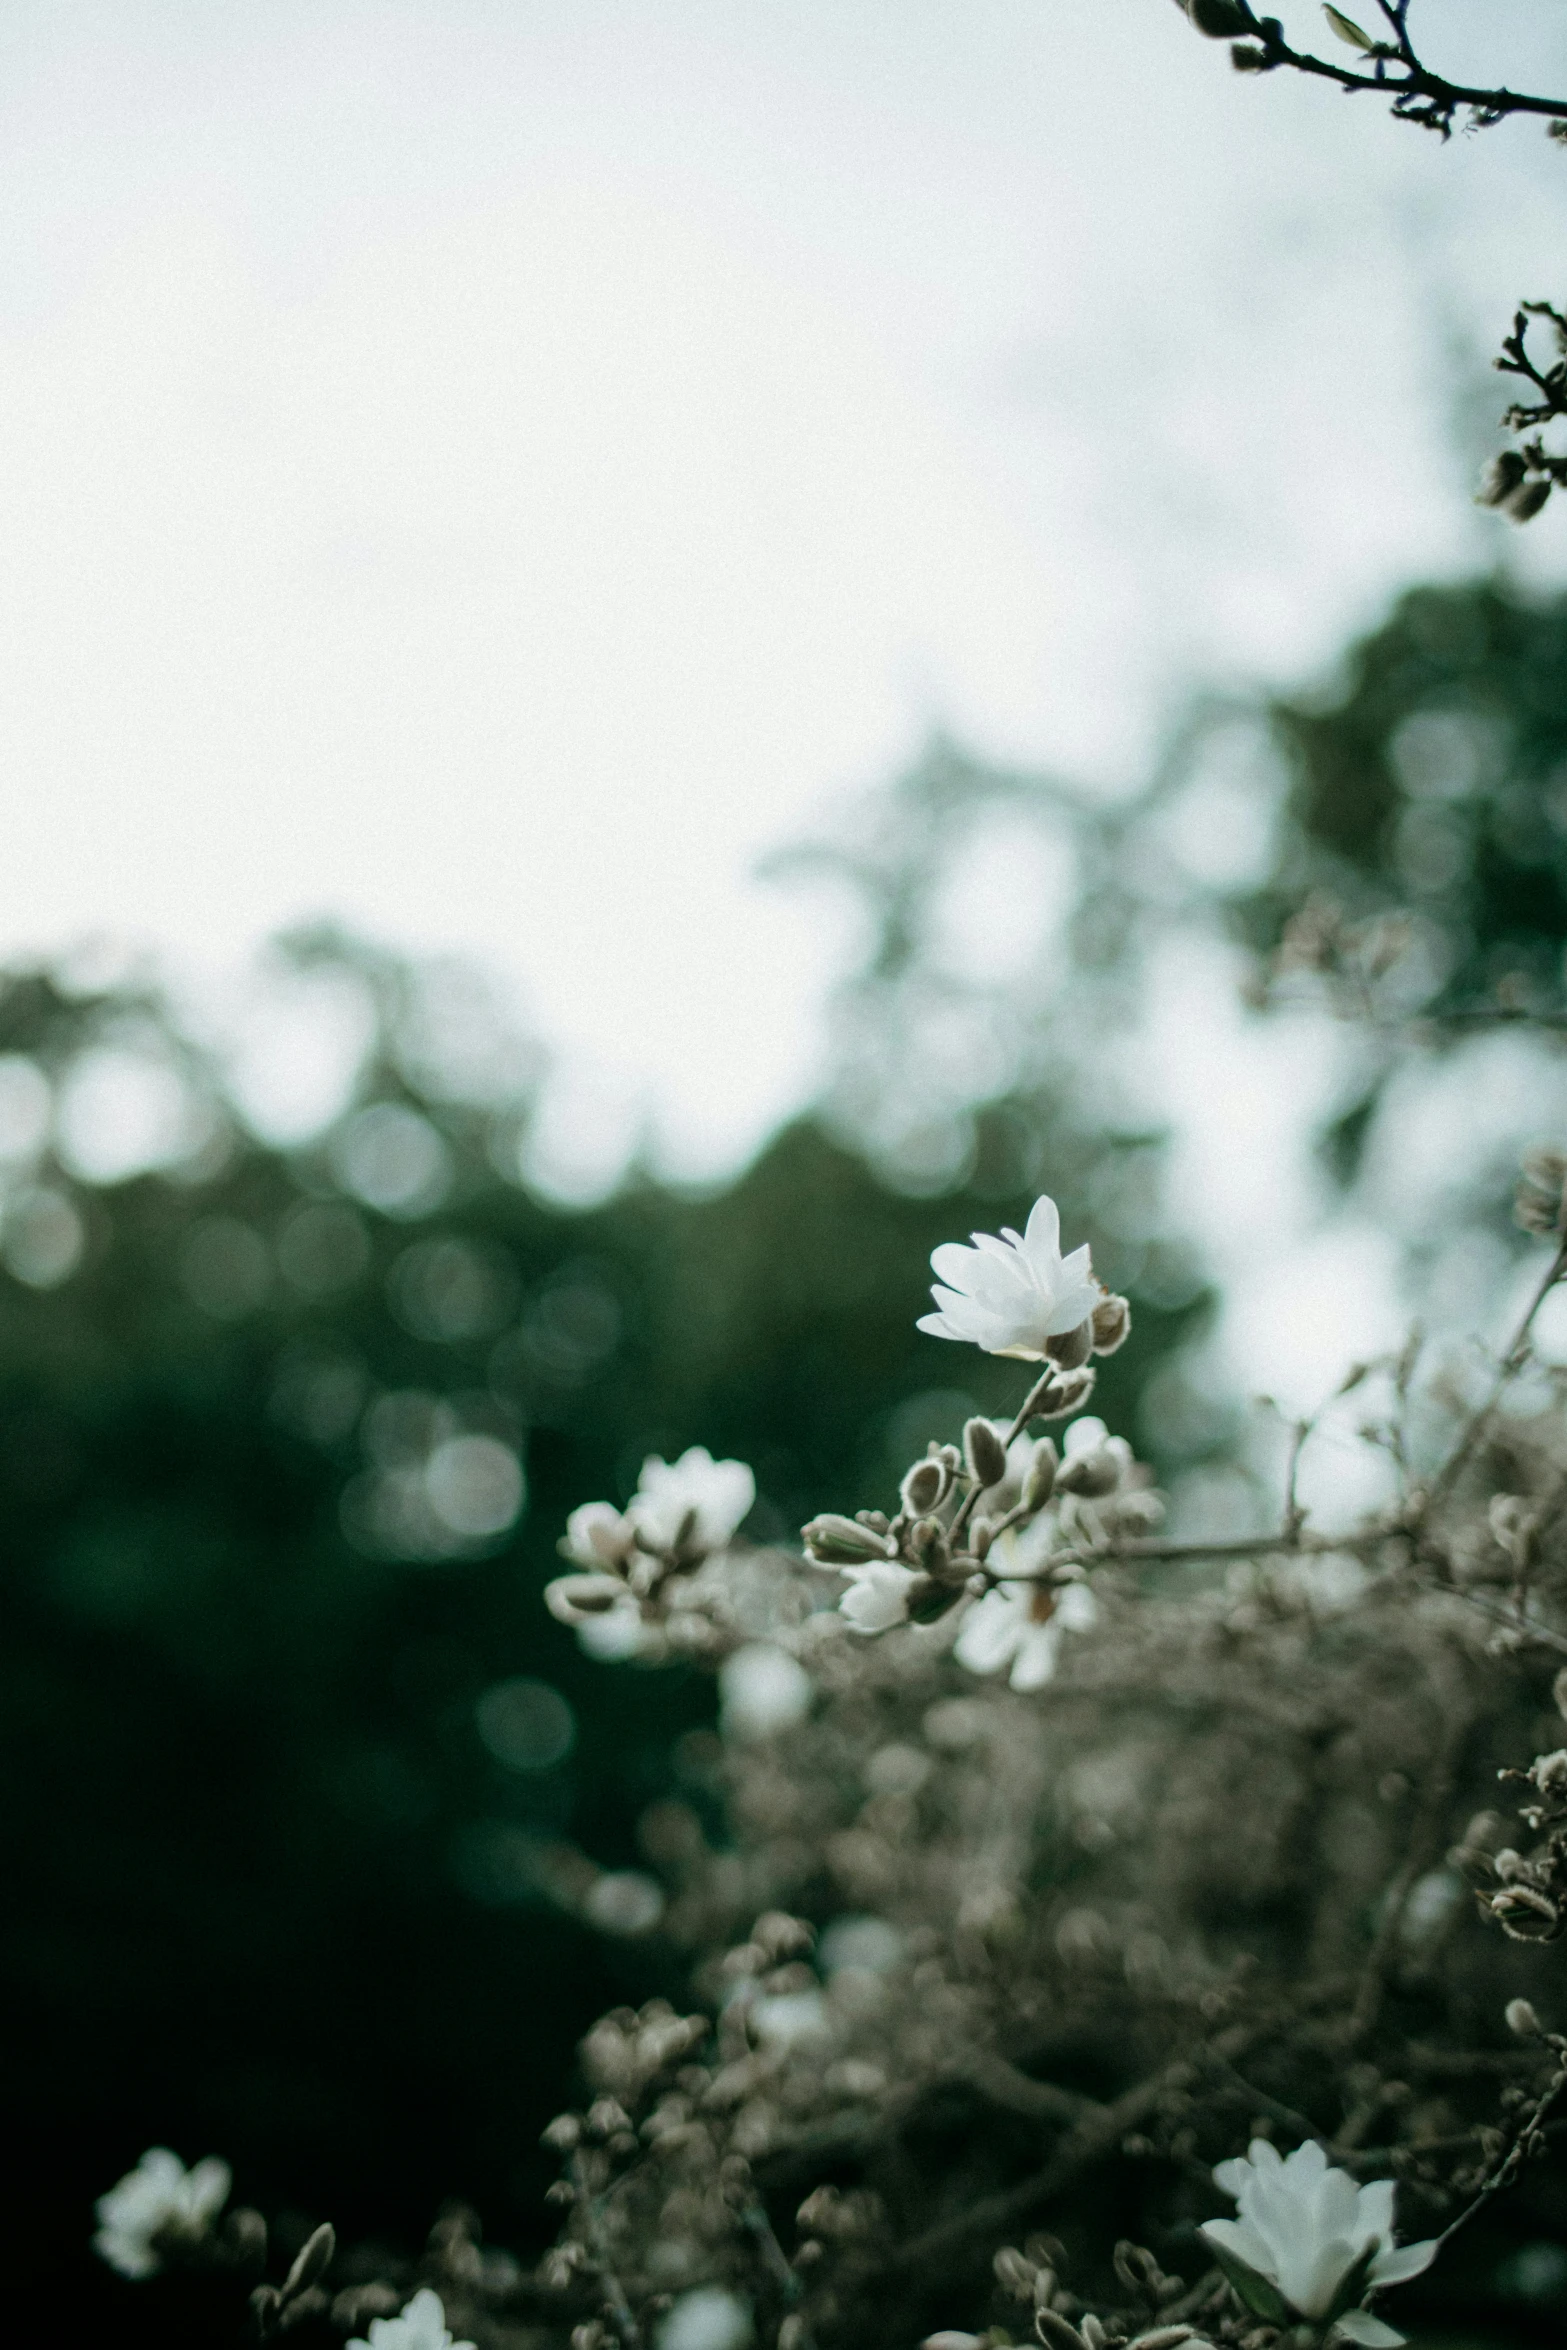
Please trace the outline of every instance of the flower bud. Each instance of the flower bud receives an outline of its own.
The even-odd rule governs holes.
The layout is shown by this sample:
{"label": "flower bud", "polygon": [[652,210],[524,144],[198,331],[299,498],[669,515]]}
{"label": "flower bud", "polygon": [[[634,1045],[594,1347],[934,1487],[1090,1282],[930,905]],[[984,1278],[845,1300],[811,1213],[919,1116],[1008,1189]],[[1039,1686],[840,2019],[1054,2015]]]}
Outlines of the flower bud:
{"label": "flower bud", "polygon": [[1117,1294],[1107,1294],[1091,1316],[1092,1352],[1101,1355],[1108,1355],[1116,1351],[1124,1342],[1130,1331],[1131,1315],[1129,1300]]}
{"label": "flower bud", "polygon": [[1007,1464],[1006,1448],[992,1423],[987,1418],[973,1417],[967,1423],[964,1430],[964,1455],[969,1474],[978,1487],[988,1488],[998,1484],[1006,1474]]}
{"label": "flower bud", "polygon": [[579,2118],[573,2113],[562,2113],[554,2118],[542,2133],[541,2144],[557,2152],[570,2152],[580,2141],[582,2132]]}
{"label": "flower bud", "polygon": [[939,1505],[948,1487],[949,1479],[945,1461],[933,1456],[914,1464],[902,1480],[900,1490],[904,1511],[912,1517],[923,1517]]}
{"label": "flower bud", "polygon": [[331,2263],[336,2249],[335,2231],[330,2222],[322,2222],[311,2234],[294,2259],[281,2289],[284,2301],[291,2301],[312,2288]]}
{"label": "flower bud", "polygon": [[1017,2248],[1008,2246],[1002,2248],[994,2255],[993,2268],[998,2283],[1007,2291],[1020,2299],[1032,2298],[1035,2267]]}
{"label": "flower bud", "polygon": [[1266,70],[1268,63],[1267,55],[1264,50],[1249,44],[1236,44],[1230,51],[1232,67],[1239,72],[1254,73]]}
{"label": "flower bud", "polygon": [[1050,1419],[1067,1418],[1080,1411],[1091,1395],[1097,1376],[1090,1366],[1067,1372],[1051,1381],[1036,1403],[1034,1416]]}
{"label": "flower bud", "polygon": [[1541,511],[1551,494],[1553,483],[1547,475],[1537,475],[1522,483],[1503,500],[1501,509],[1513,522],[1521,524],[1530,520]]}
{"label": "flower bud", "polygon": [[1239,0],[1179,0],[1194,28],[1209,38],[1228,39],[1255,29],[1255,21],[1247,8],[1239,4]]}
{"label": "flower bud", "polygon": [[1071,1455],[1057,1476],[1057,1489],[1087,1499],[1103,1498],[1114,1491],[1120,1479],[1121,1465],[1107,1444]]}
{"label": "flower bud", "polygon": [[1544,1796],[1555,1797],[1567,1796],[1567,1747],[1537,1757],[1526,1774]]}
{"label": "flower bud", "polygon": [[1563,1667],[1556,1675],[1552,1687],[1552,1695],[1558,1711],[1567,1718],[1567,1667]]}
{"label": "flower bud", "polygon": [[1505,2021],[1510,2032],[1521,2040],[1531,2040],[1539,2036],[1541,2029],[1536,2011],[1530,2002],[1521,1996],[1508,2001],[1505,2011]]}
{"label": "flower bud", "polygon": [[1091,1317],[1070,1331],[1049,1337],[1045,1340],[1045,1354],[1060,1370],[1071,1371],[1086,1363],[1094,1346],[1094,1325]]}
{"label": "flower bud", "polygon": [[1489,461],[1482,471],[1476,497],[1477,504],[1498,509],[1525,479],[1526,466],[1522,455],[1515,450],[1504,450]]}
{"label": "flower bud", "polygon": [[547,1609],[559,1621],[572,1626],[588,1617],[608,1613],[625,1595],[625,1586],[608,1575],[581,1574],[556,1578],[546,1586],[544,1596]]}
{"label": "flower bud", "polygon": [[910,1622],[927,1625],[940,1619],[964,1597],[967,1578],[954,1583],[941,1582],[934,1575],[920,1575],[910,1588],[907,1598],[907,1612]]}
{"label": "flower bud", "polygon": [[1059,1457],[1054,1441],[1045,1436],[1036,1443],[1028,1472],[1023,1484],[1022,1499],[1024,1507],[1032,1513],[1047,1505],[1054,1491],[1059,1464]]}
{"label": "flower bud", "polygon": [[837,1565],[855,1563],[872,1558],[886,1558],[891,1554],[887,1540],[873,1529],[839,1514],[827,1513],[814,1518],[802,1530],[802,1540],[810,1555],[820,1563]]}
{"label": "flower bud", "polygon": [[980,2350],[982,2337],[970,2333],[954,2330],[943,2330],[925,2338],[919,2350]]}

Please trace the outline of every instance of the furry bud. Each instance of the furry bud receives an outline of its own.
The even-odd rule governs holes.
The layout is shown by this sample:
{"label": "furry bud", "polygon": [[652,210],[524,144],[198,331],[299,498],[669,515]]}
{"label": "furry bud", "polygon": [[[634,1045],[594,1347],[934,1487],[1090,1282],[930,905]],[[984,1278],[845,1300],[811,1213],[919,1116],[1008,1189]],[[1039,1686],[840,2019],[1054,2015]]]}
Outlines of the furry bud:
{"label": "furry bud", "polygon": [[975,1484],[982,1488],[989,1488],[1001,1482],[1007,1470],[1006,1448],[989,1419],[974,1417],[967,1422],[964,1431],[964,1454],[968,1471]]}
{"label": "furry bud", "polygon": [[1032,2299],[1035,2271],[1034,2265],[1016,2247],[1003,2247],[994,2255],[993,2270],[999,2284],[1018,2299]]}
{"label": "furry bud", "polygon": [[904,1509],[909,1516],[924,1517],[940,1503],[947,1489],[948,1479],[945,1463],[938,1458],[932,1457],[916,1463],[909,1469],[902,1481],[900,1491]]}
{"label": "furry bud", "polygon": [[833,1513],[826,1513],[813,1519],[802,1530],[802,1541],[813,1558],[824,1564],[851,1564],[874,1558],[886,1558],[891,1549],[884,1536],[855,1520]]}
{"label": "furry bud", "polygon": [[1540,2033],[1539,2019],[1531,2003],[1524,1998],[1518,1997],[1509,2001],[1505,2010],[1505,2019],[1508,2029],[1518,2039],[1526,2041],[1537,2038]]}
{"label": "furry bud", "polygon": [[1567,1667],[1563,1667],[1556,1675],[1552,1687],[1552,1696],[1559,1712],[1567,1719]]}
{"label": "furry bud", "polygon": [[1087,1362],[1094,1345],[1094,1320],[1089,1319],[1067,1332],[1048,1337],[1045,1342],[1045,1354],[1061,1370],[1072,1371]]}
{"label": "furry bud", "polygon": [[1092,1351],[1100,1355],[1112,1354],[1123,1344],[1130,1331],[1131,1315],[1129,1302],[1123,1295],[1107,1294],[1091,1317]]}
{"label": "furry bud", "polygon": [[1048,1503],[1054,1490],[1059,1466],[1059,1456],[1054,1441],[1045,1436],[1036,1443],[1022,1491],[1022,1503],[1029,1512],[1036,1512]]}
{"label": "furry bud", "polygon": [[1050,1419],[1066,1418],[1081,1410],[1092,1392],[1097,1377],[1092,1368],[1084,1367],[1052,1379],[1036,1403],[1035,1416]]}

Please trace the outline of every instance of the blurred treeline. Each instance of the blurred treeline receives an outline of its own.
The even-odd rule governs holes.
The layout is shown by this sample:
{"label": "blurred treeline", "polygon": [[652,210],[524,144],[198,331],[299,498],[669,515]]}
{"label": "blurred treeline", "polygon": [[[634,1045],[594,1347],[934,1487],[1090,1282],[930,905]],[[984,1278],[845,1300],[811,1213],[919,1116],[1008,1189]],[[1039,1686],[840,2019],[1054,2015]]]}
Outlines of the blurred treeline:
{"label": "blurred treeline", "polygon": [[[1315,698],[1199,713],[1146,793],[1116,806],[971,763],[946,744],[797,866],[856,892],[867,951],[841,996],[823,1098],[723,1191],[683,1194],[640,1172],[591,1210],[553,1204],[526,1181],[536,1062],[468,982],[325,931],[287,942],[285,968],[361,1004],[367,1038],[345,1100],[308,1144],[267,1142],[241,1112],[223,1057],[154,987],[60,968],[12,971],[0,989],[0,1490],[3,1494],[4,1961],[15,2138],[28,2160],[9,2207],[29,2268],[84,2278],[91,2199],[153,2141],[233,2161],[240,2198],[412,2242],[446,2196],[471,2198],[493,2235],[526,2249],[548,2234],[537,2131],[568,2093],[576,2037],[603,2007],[680,1981],[648,1905],[593,1903],[596,1874],[653,1867],[639,1823],[672,1792],[701,1804],[715,1695],[695,1674],[590,1664],[539,1602],[569,1508],[629,1493],[643,1455],[701,1443],[756,1467],[758,1539],[784,1538],[813,1509],[880,1501],[910,1447],[1013,1395],[1008,1369],[915,1332],[935,1242],[1021,1218],[1041,1188],[1137,1307],[1135,1341],[1105,1368],[1099,1406],[1169,1478],[1226,1446],[1231,1423],[1184,1368],[1214,1303],[1160,1200],[1160,1144],[1115,1061],[1171,927],[1205,922],[1265,953],[1314,891],[1358,919],[1398,906],[1417,924],[1422,977],[1377,1033],[1418,1017],[1431,1056],[1464,1049],[1467,1020],[1560,1010],[1567,864],[1567,611],[1483,585],[1412,595]],[[1353,1182],[1397,1054],[1379,1046],[1328,1141],[1334,1179]],[[1033,945],[968,968],[959,913],[989,892],[1004,931],[1033,892]],[[102,2275],[83,2288],[122,2338],[153,2303]],[[1207,854],[1238,808],[1260,845],[1241,874]],[[161,1142],[118,1167],[112,1136],[155,1104]]]}

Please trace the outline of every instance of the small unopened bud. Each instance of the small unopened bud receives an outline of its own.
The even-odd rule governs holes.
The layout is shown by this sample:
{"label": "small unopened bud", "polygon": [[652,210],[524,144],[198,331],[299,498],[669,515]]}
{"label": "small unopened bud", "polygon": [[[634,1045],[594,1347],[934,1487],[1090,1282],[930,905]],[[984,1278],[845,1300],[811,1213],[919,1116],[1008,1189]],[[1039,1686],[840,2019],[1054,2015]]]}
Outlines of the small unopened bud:
{"label": "small unopened bud", "polygon": [[1231,38],[1255,29],[1255,21],[1247,8],[1239,4],[1239,0],[1178,0],[1190,21],[1199,32],[1212,39]]}
{"label": "small unopened bud", "polygon": [[1552,1696],[1559,1712],[1567,1719],[1567,1667],[1563,1667],[1556,1675],[1552,1687]]}
{"label": "small unopened bud", "polygon": [[926,2337],[920,2346],[920,2350],[980,2350],[981,2337],[970,2333],[954,2330],[943,2330]]}
{"label": "small unopened bud", "polygon": [[1249,44],[1236,44],[1231,49],[1230,55],[1232,67],[1238,72],[1255,73],[1266,70],[1268,62],[1266,53],[1261,49]]}
{"label": "small unopened bud", "polygon": [[1100,1499],[1113,1492],[1120,1479],[1120,1463],[1106,1444],[1070,1456],[1058,1475],[1057,1488],[1085,1499]]}
{"label": "small unopened bud", "polygon": [[906,1601],[908,1618],[911,1622],[924,1625],[937,1621],[963,1598],[967,1585],[967,1578],[952,1582],[944,1582],[930,1575],[921,1576],[909,1590]]}
{"label": "small unopened bud", "polygon": [[577,1574],[555,1578],[546,1587],[544,1595],[547,1609],[558,1620],[571,1626],[590,1617],[606,1613],[620,1604],[625,1595],[625,1586],[610,1576],[601,1574]]}
{"label": "small unopened bud", "polygon": [[1483,468],[1475,500],[1484,507],[1499,508],[1524,480],[1527,469],[1522,455],[1514,450],[1505,450],[1493,457]]}
{"label": "small unopened bud", "polygon": [[903,1478],[900,1491],[905,1513],[914,1518],[924,1517],[938,1505],[947,1490],[948,1480],[945,1464],[937,1458],[931,1457],[914,1464]]}
{"label": "small unopened bud", "polygon": [[964,1430],[964,1453],[969,1475],[980,1488],[988,1488],[1001,1482],[1007,1471],[1006,1448],[992,1423],[987,1418],[973,1417],[967,1423]]}
{"label": "small unopened bud", "polygon": [[840,2198],[838,2189],[831,2186],[822,2186],[812,2191],[800,2205],[796,2214],[797,2224],[801,2230],[812,2232],[829,2230],[833,2223]]}
{"label": "small unopened bud", "polygon": [[1537,475],[1523,483],[1502,501],[1501,510],[1515,523],[1526,523],[1541,511],[1551,495],[1553,484],[1549,476]]}
{"label": "small unopened bud", "polygon": [[541,2135],[541,2144],[559,2152],[570,2152],[580,2141],[583,2128],[578,2117],[571,2113],[561,2113],[549,2123]]}
{"label": "small unopened bud", "polygon": [[1045,1342],[1045,1354],[1060,1370],[1071,1371],[1086,1363],[1093,1348],[1093,1322],[1092,1317],[1069,1331],[1048,1337]]}
{"label": "small unopened bud", "polygon": [[1567,1794],[1567,1747],[1537,1757],[1526,1774],[1544,1796],[1557,1797]]}
{"label": "small unopened bud", "polygon": [[1036,1512],[1048,1503],[1054,1490],[1059,1466],[1059,1457],[1055,1443],[1046,1436],[1036,1443],[1028,1472],[1023,1484],[1022,1499],[1024,1507],[1031,1512]]}
{"label": "small unopened bud", "polygon": [[314,2230],[297,2255],[288,2272],[282,2288],[284,2301],[292,2301],[315,2285],[330,2264],[336,2249],[335,2231],[330,2223],[324,2222]]}
{"label": "small unopened bud", "polygon": [[1095,1386],[1096,1374],[1091,1367],[1083,1367],[1052,1379],[1035,1406],[1035,1416],[1051,1419],[1067,1418],[1082,1409]]}
{"label": "small unopened bud", "polygon": [[802,1530],[802,1541],[813,1558],[824,1564],[847,1564],[888,1556],[890,1547],[886,1538],[867,1525],[835,1513],[826,1513],[813,1519]]}
{"label": "small unopened bud", "polygon": [[1526,1999],[1519,1997],[1509,2001],[1505,2010],[1505,2021],[1510,2032],[1519,2039],[1527,2041],[1539,2037],[1541,2029],[1537,2014],[1532,2004]]}
{"label": "small unopened bud", "polygon": [[591,2105],[586,2117],[586,2128],[590,2135],[607,2138],[630,2128],[629,2117],[618,2101],[610,2097],[600,2097]]}
{"label": "small unopened bud", "polygon": [[1002,2247],[994,2256],[993,2269],[997,2280],[1004,2289],[1020,2299],[1030,2299],[1033,2293],[1035,2266],[1017,2248]]}
{"label": "small unopened bud", "polygon": [[1093,1352],[1102,1355],[1113,1354],[1124,1342],[1131,1328],[1131,1312],[1129,1302],[1124,1296],[1109,1293],[1096,1308],[1091,1318]]}
{"label": "small unopened bud", "polygon": [[260,2212],[247,2207],[236,2207],[226,2216],[222,2232],[224,2244],[236,2264],[256,2268],[265,2262],[268,2238],[266,2222]]}

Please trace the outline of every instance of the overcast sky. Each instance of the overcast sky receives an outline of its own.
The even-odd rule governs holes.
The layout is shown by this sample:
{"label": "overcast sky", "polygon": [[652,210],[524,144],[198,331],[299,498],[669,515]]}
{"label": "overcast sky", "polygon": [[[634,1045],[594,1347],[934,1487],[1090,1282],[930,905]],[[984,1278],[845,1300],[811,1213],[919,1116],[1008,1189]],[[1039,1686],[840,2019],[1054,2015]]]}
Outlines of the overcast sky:
{"label": "overcast sky", "polygon": [[[1309,674],[1405,580],[1494,559],[1502,526],[1475,515],[1448,431],[1453,341],[1493,347],[1519,293],[1559,294],[1567,157],[1532,125],[1441,143],[1314,87],[1243,80],[1161,0],[273,0],[10,0],[0,19],[0,762],[5,777],[0,942],[9,954],[105,930],[217,975],[278,924],[327,911],[408,946],[465,949],[508,977],[542,1032],[631,1118],[652,1110],[671,1166],[697,1173],[732,1164],[811,1081],[822,995],[848,944],[822,903],[754,883],[754,860],[890,769],[940,720],[980,750],[1125,784],[1190,683]],[[1433,57],[1496,78],[1567,82],[1564,0],[1419,0]],[[1515,556],[1542,579],[1562,577],[1567,519],[1549,514]],[[1316,9],[1291,0],[1289,29],[1315,39]]]}

